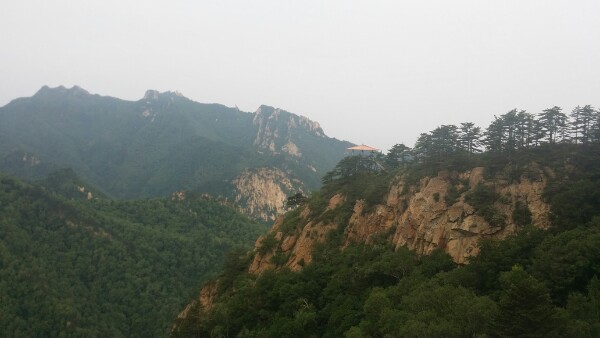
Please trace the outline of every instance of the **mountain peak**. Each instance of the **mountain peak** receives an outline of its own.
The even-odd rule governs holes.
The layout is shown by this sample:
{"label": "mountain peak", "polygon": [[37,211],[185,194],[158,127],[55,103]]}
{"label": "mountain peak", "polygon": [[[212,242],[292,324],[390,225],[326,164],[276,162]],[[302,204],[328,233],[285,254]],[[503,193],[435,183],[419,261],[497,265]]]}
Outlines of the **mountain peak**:
{"label": "mountain peak", "polygon": [[186,98],[181,92],[177,91],[172,91],[162,92],[162,93],[157,90],[151,89],[150,89],[146,91],[142,100],[151,101],[155,101],[159,99],[161,97],[179,97]]}
{"label": "mountain peak", "polygon": [[282,109],[266,105],[261,105],[255,113],[253,121],[255,125],[261,125],[268,121],[274,121],[283,120],[290,128],[302,127],[320,137],[326,137],[321,127],[318,122],[310,120],[310,119],[304,116],[291,113]]}
{"label": "mountain peak", "polygon": [[145,92],[143,99],[146,100],[150,101],[151,100],[158,100],[158,98],[160,94],[160,91],[150,89]]}
{"label": "mountain peak", "polygon": [[76,85],[70,88],[66,88],[66,87],[61,85],[53,88],[45,85],[39,89],[34,96],[39,96],[51,94],[67,95],[72,96],[87,96],[91,94],[81,87]]}

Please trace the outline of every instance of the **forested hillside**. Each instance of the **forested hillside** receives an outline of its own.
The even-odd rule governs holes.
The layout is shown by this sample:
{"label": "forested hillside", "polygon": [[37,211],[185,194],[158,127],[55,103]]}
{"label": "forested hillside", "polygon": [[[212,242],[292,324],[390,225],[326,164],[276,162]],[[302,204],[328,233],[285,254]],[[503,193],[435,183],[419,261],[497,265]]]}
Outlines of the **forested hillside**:
{"label": "forested hillside", "polygon": [[78,178],[72,171],[65,170],[56,173],[37,183],[27,183],[5,175],[0,175],[0,337],[120,337],[124,336],[147,337],[158,337],[167,335],[170,321],[206,278],[215,275],[222,263],[225,253],[237,247],[247,247],[265,228],[218,201],[191,194],[180,193],[168,199],[152,199],[133,201],[116,201],[99,198],[100,193]]}
{"label": "forested hillside", "polygon": [[[318,124],[304,117],[263,105],[254,114],[216,104],[204,104],[193,101],[175,92],[160,93],[150,89],[139,101],[124,101],[116,98],[90,94],[82,88],[42,87],[33,97],[16,99],[0,109],[0,170],[25,179],[39,179],[60,168],[71,168],[80,176],[113,198],[165,197],[176,191],[191,190],[226,197],[237,201],[243,211],[256,218],[269,219],[282,212],[284,195],[301,191],[307,193],[320,185],[320,177],[334,166],[351,144],[327,137]],[[267,184],[271,187],[266,191],[256,188]]]}
{"label": "forested hillside", "polygon": [[[466,122],[460,126],[444,125],[421,135],[413,150],[399,143],[385,156],[349,157],[339,162],[335,169],[325,175],[323,189],[305,198],[295,197],[289,201],[298,207],[278,220],[268,235],[260,238],[253,252],[230,257],[218,280],[204,286],[200,296],[190,303],[184,316],[178,319],[172,336],[307,337],[467,337],[479,336],[506,337],[600,337],[600,112],[586,106],[577,108],[567,117],[557,106],[536,115],[515,110],[495,118],[486,131]],[[471,250],[460,251],[460,256],[448,255],[466,242]],[[404,215],[430,215],[418,219]]]}

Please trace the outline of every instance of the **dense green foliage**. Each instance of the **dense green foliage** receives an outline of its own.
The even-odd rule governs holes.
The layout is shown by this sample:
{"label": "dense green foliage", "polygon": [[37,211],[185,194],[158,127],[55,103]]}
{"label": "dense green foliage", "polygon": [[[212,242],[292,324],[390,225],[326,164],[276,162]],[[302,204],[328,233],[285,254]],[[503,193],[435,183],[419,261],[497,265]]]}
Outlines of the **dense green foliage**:
{"label": "dense green foliage", "polygon": [[[52,88],[44,87],[32,97],[15,100],[0,109],[0,170],[22,178],[40,178],[59,168],[71,168],[86,181],[100,188],[111,196],[118,198],[163,197],[177,190],[195,190],[228,197],[231,189],[230,181],[246,169],[265,167],[277,167],[299,179],[307,190],[319,188],[321,176],[341,159],[349,143],[326,137],[320,129],[313,130],[300,122],[302,117],[266,106],[260,106],[261,116],[216,104],[201,104],[174,93],[149,93],[145,98],[135,102],[89,94],[80,88]],[[281,150],[290,141],[297,145],[302,157],[293,156]],[[271,141],[274,148],[272,152],[265,148]],[[278,118],[268,118],[272,113]]]}
{"label": "dense green foliage", "polygon": [[500,198],[499,194],[495,192],[493,188],[485,185],[481,182],[465,195],[465,201],[474,207],[478,214],[482,216],[491,226],[504,227],[506,220],[504,215],[492,205]]}
{"label": "dense green foliage", "polygon": [[[248,247],[265,228],[216,201],[188,195],[184,201],[159,199],[121,202],[102,199],[77,198],[81,193],[75,188],[83,183],[69,172],[62,171],[37,184],[30,184],[5,176],[0,176],[0,336],[7,337],[93,336],[104,337],[134,336],[141,337],[164,336],[168,330],[169,322],[197,292],[200,283],[215,274],[223,261],[225,253],[238,246]],[[69,199],[56,192],[73,191]]]}
{"label": "dense green foliage", "polygon": [[[372,245],[358,244],[341,248],[346,219],[332,216],[328,220],[338,225],[338,229],[330,232],[327,240],[313,251],[314,260],[297,273],[283,269],[265,272],[258,276],[248,274],[245,269],[231,270],[222,274],[234,288],[222,290],[212,309],[202,316],[193,316],[182,322],[173,336],[227,337],[469,337],[478,336],[501,337],[515,336],[530,337],[600,337],[600,202],[597,198],[600,162],[598,145],[553,145],[520,150],[504,160],[503,169],[498,158],[484,157],[477,160],[491,162],[487,171],[509,180],[516,167],[521,175],[528,175],[526,163],[533,161],[552,168],[553,177],[544,193],[554,214],[552,230],[541,230],[530,226],[531,212],[523,205],[516,207],[512,219],[524,228],[519,233],[501,241],[484,240],[480,245],[481,253],[464,266],[458,266],[442,251],[421,258],[404,248],[393,250],[385,239]],[[382,171],[360,170],[355,161],[366,159],[349,159],[340,163],[322,189],[305,202],[308,208],[320,210],[315,216],[326,217],[324,202],[335,193],[342,192],[353,201],[369,194],[368,188],[364,185],[382,180],[390,183],[389,175]],[[490,187],[482,184],[471,188],[465,199],[486,218],[494,216],[492,204],[502,198]],[[286,216],[284,223],[290,232],[299,216],[297,209]],[[408,172],[411,168],[400,165],[400,172]],[[246,256],[239,256],[238,262],[242,263]],[[351,169],[342,174],[344,165]]]}

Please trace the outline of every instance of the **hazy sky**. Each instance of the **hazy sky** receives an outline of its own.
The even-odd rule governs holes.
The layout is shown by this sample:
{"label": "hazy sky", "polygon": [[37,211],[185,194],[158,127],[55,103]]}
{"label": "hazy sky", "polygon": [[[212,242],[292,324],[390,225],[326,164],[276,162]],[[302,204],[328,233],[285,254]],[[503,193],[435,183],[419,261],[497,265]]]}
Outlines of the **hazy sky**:
{"label": "hazy sky", "polygon": [[161,1],[3,0],[0,4],[0,107],[16,97],[31,96],[42,86],[78,85],[93,93],[133,100],[141,99],[146,89],[181,91],[187,98],[206,103],[220,103],[253,112],[263,103],[317,120],[329,136],[386,149],[400,141],[412,146],[420,133],[429,131],[440,125],[470,121],[485,128],[493,118],[514,108],[525,109],[533,114],[556,104],[569,111],[578,104],[600,106],[600,1],[505,0],[441,1],[267,0],[179,0]]}

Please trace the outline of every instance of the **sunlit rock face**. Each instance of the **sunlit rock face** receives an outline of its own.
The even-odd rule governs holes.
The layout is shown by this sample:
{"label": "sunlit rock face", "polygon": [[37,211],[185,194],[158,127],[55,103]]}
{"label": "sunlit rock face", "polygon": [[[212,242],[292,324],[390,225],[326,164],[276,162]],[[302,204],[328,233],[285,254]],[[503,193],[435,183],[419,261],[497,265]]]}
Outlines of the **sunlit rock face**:
{"label": "sunlit rock face", "polygon": [[233,180],[234,192],[234,200],[244,213],[258,219],[267,220],[274,220],[277,215],[281,215],[286,210],[285,206],[285,202],[288,196],[298,191],[304,191],[303,183],[299,180],[292,177],[281,169],[265,167],[266,168],[248,169],[243,171],[237,178]]}
{"label": "sunlit rock face", "polygon": [[[353,243],[372,243],[376,239],[384,238],[396,247],[405,246],[419,254],[429,254],[439,248],[448,253],[456,263],[466,264],[469,258],[479,253],[479,243],[483,238],[503,239],[519,231],[523,227],[514,222],[512,215],[518,202],[527,207],[531,213],[532,225],[541,228],[549,228],[549,205],[543,201],[542,194],[551,171],[532,164],[528,170],[535,173],[535,178],[521,177],[519,181],[510,183],[497,177],[485,179],[483,175],[484,168],[477,168],[461,173],[451,173],[443,172],[434,177],[425,177],[416,184],[409,186],[399,177],[389,189],[384,203],[366,209],[365,201],[359,200],[353,202],[353,211],[344,233],[344,246]],[[337,227],[334,223],[321,221],[317,222],[315,217],[309,217],[310,211],[306,205],[300,214],[300,224],[295,231],[289,232],[282,231],[283,216],[274,223],[271,231],[278,243],[274,249],[264,254],[259,253],[263,236],[257,240],[254,260],[249,269],[250,273],[259,273],[267,269],[276,268],[272,260],[275,252],[279,252],[287,256],[287,262],[279,267],[288,267],[293,270],[299,270],[306,264],[310,263],[312,250],[316,244],[325,240],[327,232]],[[465,195],[479,184],[484,184],[494,190],[500,197],[493,206],[505,220],[502,226],[492,225],[476,212],[475,208],[465,201]],[[340,207],[345,197],[339,194],[332,197],[325,212]],[[445,199],[451,186],[461,193],[453,200]]]}
{"label": "sunlit rock face", "polygon": [[254,140],[254,144],[260,149],[274,154],[283,153],[298,157],[302,156],[301,150],[294,142],[297,137],[302,133],[308,133],[318,137],[326,137],[319,124],[303,116],[295,115],[280,109],[262,105],[254,114],[253,124],[258,127],[258,131]]}
{"label": "sunlit rock face", "polygon": [[[500,177],[484,177],[484,168],[479,167],[463,172],[441,172],[436,176],[423,178],[413,184],[407,184],[403,177],[396,177],[385,194],[384,203],[368,207],[363,200],[349,201],[343,193],[335,194],[328,200],[323,212],[315,215],[306,204],[296,211],[291,227],[285,215],[276,219],[269,233],[257,238],[248,273],[259,274],[267,270],[288,268],[295,272],[312,263],[314,246],[327,240],[329,232],[337,229],[339,225],[332,218],[324,216],[352,203],[351,215],[343,233],[342,249],[352,243],[372,244],[387,241],[397,248],[404,246],[422,255],[430,254],[437,249],[445,250],[458,264],[466,264],[470,258],[479,254],[479,244],[482,239],[503,239],[519,231],[522,227],[511,218],[518,203],[527,207],[531,213],[531,224],[539,228],[548,228],[550,224],[548,217],[551,208],[544,201],[542,195],[549,179],[554,177],[553,170],[531,163],[527,169],[528,173],[512,183]],[[481,184],[494,191],[499,197],[492,206],[506,221],[500,226],[492,225],[479,215],[475,207],[466,201],[465,196]],[[272,185],[272,180],[281,180],[284,175],[278,171],[262,170],[258,172],[248,172],[240,182],[247,192],[253,189],[278,192],[280,188]],[[184,319],[195,306],[199,316],[213,306],[219,284],[217,280],[205,285],[197,298],[190,303],[179,316]],[[454,191],[453,196],[448,196],[450,191]]]}

